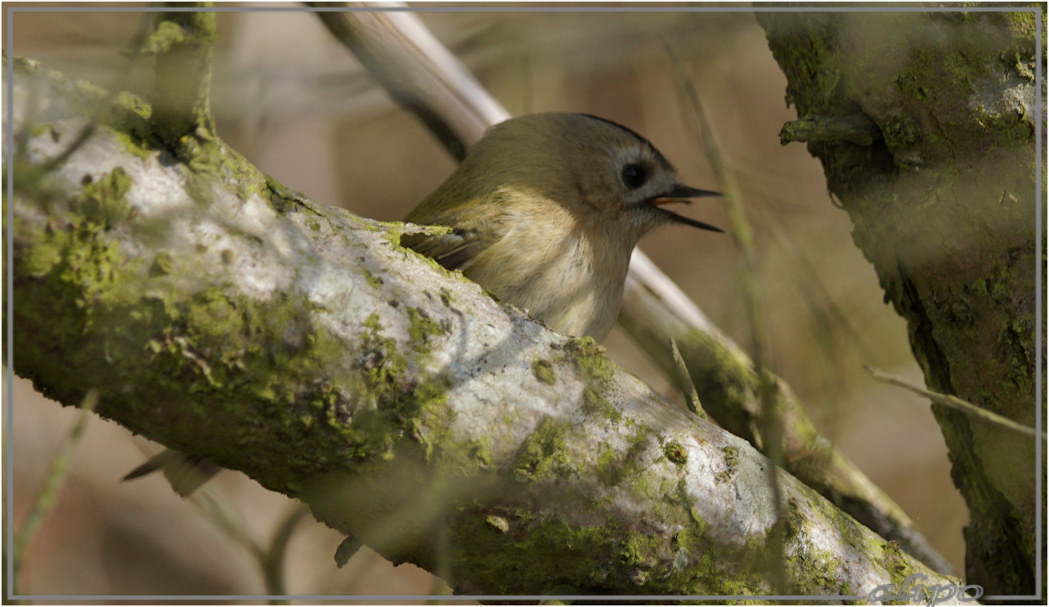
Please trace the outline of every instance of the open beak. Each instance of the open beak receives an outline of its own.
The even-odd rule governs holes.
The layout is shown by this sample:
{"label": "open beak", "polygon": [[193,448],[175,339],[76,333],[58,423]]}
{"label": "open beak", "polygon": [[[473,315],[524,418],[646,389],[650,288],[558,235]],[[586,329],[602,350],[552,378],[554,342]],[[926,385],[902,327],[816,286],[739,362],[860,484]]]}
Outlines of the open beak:
{"label": "open beak", "polygon": [[670,217],[675,221],[706,230],[718,232],[724,231],[712,225],[689,218],[660,207],[667,204],[678,203],[690,203],[690,198],[716,196],[722,195],[713,191],[698,189],[683,185],[677,185],[670,191],[650,199],[648,202],[660,212]]}

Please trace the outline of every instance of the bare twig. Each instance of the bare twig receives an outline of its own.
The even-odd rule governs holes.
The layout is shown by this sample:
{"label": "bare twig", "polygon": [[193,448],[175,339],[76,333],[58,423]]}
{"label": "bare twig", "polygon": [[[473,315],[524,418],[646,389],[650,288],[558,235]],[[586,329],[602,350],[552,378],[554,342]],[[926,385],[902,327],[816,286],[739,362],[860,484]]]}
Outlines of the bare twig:
{"label": "bare twig", "polygon": [[919,387],[901,378],[884,373],[864,364],[863,368],[877,381],[900,387],[929,399],[938,404],[963,412],[980,419],[1015,431],[1023,434],[1047,440],[1047,436],[1045,432],[1019,423],[993,412],[975,405],[955,396],[944,394]]}
{"label": "bare twig", "polygon": [[797,120],[784,123],[780,133],[780,140],[782,145],[794,142],[824,142],[835,143],[848,142],[863,146],[869,146],[883,138],[880,129],[868,116],[859,113],[848,116],[829,116],[807,115]]}
{"label": "bare twig", "polygon": [[98,390],[91,389],[85,396],[80,406],[80,411],[60,450],[51,461],[44,482],[34,499],[30,511],[14,539],[12,560],[13,570],[13,584],[17,587],[28,546],[33,538],[55,506],[57,496],[67,475],[72,457],[84,434],[89,419],[99,400]]}
{"label": "bare twig", "polygon": [[676,341],[672,336],[669,341],[674,359],[686,399],[686,402],[690,411],[704,418],[709,418],[702,407],[697,391],[689,373],[687,366],[681,354]]}
{"label": "bare twig", "polygon": [[267,595],[285,595],[284,576],[284,558],[289,543],[298,525],[309,513],[309,509],[302,504],[295,504],[284,518],[278,525],[268,546],[264,546],[254,539],[238,512],[221,496],[209,486],[202,486],[189,497],[189,501],[213,524],[226,536],[242,547],[254,560],[262,576]]}
{"label": "bare twig", "polygon": [[282,595],[286,594],[284,583],[284,568],[285,556],[292,537],[299,524],[309,516],[309,509],[303,504],[295,502],[282,522],[278,525],[268,548],[265,552],[265,577],[267,581],[267,594]]}

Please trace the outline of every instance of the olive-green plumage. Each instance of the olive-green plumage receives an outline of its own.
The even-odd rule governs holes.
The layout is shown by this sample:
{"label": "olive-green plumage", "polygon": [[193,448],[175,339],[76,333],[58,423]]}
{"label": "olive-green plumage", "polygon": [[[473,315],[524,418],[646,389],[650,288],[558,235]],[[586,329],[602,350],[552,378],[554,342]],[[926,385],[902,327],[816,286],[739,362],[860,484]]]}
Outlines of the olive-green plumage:
{"label": "olive-green plumage", "polygon": [[645,139],[623,126],[585,114],[544,113],[518,117],[492,127],[472,149],[453,174],[405,218],[407,222],[454,227],[452,234],[404,236],[402,243],[479,283],[501,300],[514,304],[558,332],[604,338],[617,317],[631,252],[641,236],[661,224],[677,221],[708,229],[717,229],[669,212],[658,205],[715,193],[682,186],[672,165]]}

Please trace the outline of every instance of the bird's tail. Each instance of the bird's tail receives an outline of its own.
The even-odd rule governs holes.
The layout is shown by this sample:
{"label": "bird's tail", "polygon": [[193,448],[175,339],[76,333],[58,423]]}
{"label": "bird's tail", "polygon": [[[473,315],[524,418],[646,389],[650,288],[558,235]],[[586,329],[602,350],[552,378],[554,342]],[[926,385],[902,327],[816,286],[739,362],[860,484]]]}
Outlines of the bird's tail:
{"label": "bird's tail", "polygon": [[210,479],[221,469],[206,459],[200,456],[191,455],[170,449],[165,449],[136,468],[123,477],[122,481],[132,480],[160,470],[164,475],[175,492],[182,497],[188,496]]}

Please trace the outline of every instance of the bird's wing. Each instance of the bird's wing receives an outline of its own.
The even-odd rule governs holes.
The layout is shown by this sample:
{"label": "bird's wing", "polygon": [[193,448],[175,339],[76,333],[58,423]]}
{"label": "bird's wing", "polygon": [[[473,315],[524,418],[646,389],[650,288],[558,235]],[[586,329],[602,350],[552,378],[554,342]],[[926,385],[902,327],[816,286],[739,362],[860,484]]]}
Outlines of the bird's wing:
{"label": "bird's wing", "polygon": [[401,245],[432,258],[447,269],[465,271],[482,251],[487,247],[491,240],[484,238],[480,231],[476,229],[455,228],[452,232],[444,234],[407,234],[402,236]]}
{"label": "bird's wing", "polygon": [[441,234],[404,234],[401,239],[401,245],[432,258],[447,269],[465,272],[481,256],[483,252],[502,238],[511,222],[507,219],[506,208],[510,206],[505,193],[500,191],[485,192],[483,196],[459,196],[453,193],[443,193],[441,188],[407,215],[405,220],[418,225],[441,226],[451,227],[452,231]]}

